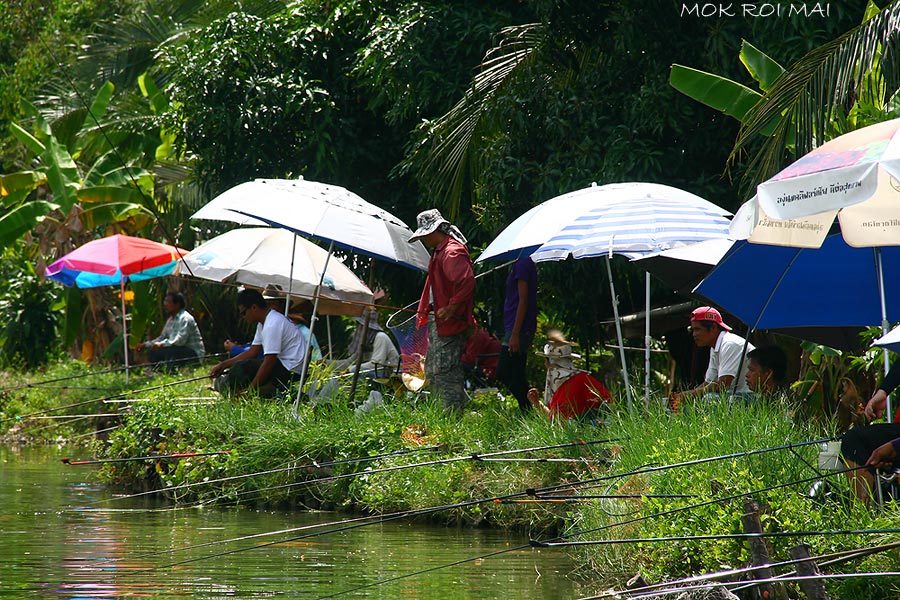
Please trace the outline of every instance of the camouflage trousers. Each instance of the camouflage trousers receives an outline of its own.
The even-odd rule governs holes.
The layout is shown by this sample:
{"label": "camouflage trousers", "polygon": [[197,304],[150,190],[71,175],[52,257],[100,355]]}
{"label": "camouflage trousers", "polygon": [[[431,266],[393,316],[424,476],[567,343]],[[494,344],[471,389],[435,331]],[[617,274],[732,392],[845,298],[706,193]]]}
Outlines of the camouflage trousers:
{"label": "camouflage trousers", "polygon": [[433,316],[429,316],[429,343],[425,363],[425,375],[433,394],[440,397],[447,409],[461,411],[465,406],[468,400],[465,390],[464,372],[462,362],[462,356],[467,336],[465,331],[453,336],[438,336],[433,320]]}

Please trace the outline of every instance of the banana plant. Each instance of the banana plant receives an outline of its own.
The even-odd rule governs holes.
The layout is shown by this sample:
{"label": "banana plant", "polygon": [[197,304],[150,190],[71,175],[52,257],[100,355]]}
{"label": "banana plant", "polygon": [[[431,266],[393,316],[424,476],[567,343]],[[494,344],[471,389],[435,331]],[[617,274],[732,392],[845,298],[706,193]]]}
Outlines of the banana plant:
{"label": "banana plant", "polygon": [[[740,83],[712,73],[702,71],[674,63],[671,68],[669,82],[672,87],[695,100],[743,122],[749,111],[764,98],[764,93],[769,90],[785,70],[780,64],[745,40],[743,40],[739,56],[741,62],[750,75],[759,85],[760,91],[754,90]],[[775,128],[777,122],[774,120],[761,130],[762,135],[771,135]]]}

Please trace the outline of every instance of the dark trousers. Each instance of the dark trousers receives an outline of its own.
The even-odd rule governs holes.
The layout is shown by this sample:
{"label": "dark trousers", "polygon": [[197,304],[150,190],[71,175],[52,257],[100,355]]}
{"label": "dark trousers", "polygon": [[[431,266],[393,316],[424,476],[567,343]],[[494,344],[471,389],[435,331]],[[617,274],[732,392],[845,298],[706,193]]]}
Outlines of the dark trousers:
{"label": "dark trousers", "polygon": [[497,370],[497,378],[517,400],[520,411],[531,411],[531,406],[527,398],[528,387],[526,373],[527,354],[530,348],[530,342],[527,346],[522,344],[518,353],[510,353],[508,345],[503,345],[500,352]]}
{"label": "dark trousers", "polygon": [[156,350],[151,348],[148,352],[148,358],[154,370],[160,370],[166,372],[173,372],[177,367],[184,366],[192,366],[198,364],[199,360],[194,351],[187,347],[183,346],[168,346]]}
{"label": "dark trousers", "polygon": [[[259,368],[262,364],[262,359],[254,358],[238,362],[232,365],[228,372],[218,377],[214,384],[215,389],[221,393],[231,395],[236,390],[243,390],[253,381]],[[268,381],[262,382],[259,389],[259,396],[270,397],[288,388],[293,380],[295,374],[284,367],[280,360],[277,360]]]}

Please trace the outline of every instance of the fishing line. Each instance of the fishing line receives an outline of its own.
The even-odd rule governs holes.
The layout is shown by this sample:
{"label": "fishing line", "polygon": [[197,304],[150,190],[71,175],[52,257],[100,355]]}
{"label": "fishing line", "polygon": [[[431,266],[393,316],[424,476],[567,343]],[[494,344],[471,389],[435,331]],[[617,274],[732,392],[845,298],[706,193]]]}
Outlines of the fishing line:
{"label": "fishing line", "polygon": [[[596,532],[621,526],[628,525],[658,517],[667,516],[678,513],[742,498],[751,495],[758,494],[808,483],[835,476],[843,476],[847,471],[830,472],[822,476],[807,478],[760,488],[746,492],[715,498],[702,502],[649,514],[618,522],[604,525],[593,528],[580,530],[549,539],[548,541],[563,539]],[[850,470],[856,470],[866,468],[864,465]]]}
{"label": "fishing line", "polygon": [[[869,548],[858,548],[814,556],[796,558],[777,562],[751,566],[691,576],[679,579],[622,590],[610,590],[598,595],[582,598],[578,600],[599,600],[603,598],[620,598],[624,596],[632,598],[652,597],[646,593],[666,588],[672,589],[679,585],[678,590],[686,591],[700,587],[686,584],[702,583],[726,577],[751,573],[761,570],[793,565],[807,561],[814,561],[821,566],[828,564],[833,564],[833,560],[826,563],[820,563],[824,559],[833,559],[840,556],[840,560],[847,560],[863,551],[872,550],[870,553],[882,552],[900,546],[900,542],[895,542]],[[731,591],[735,591],[756,586],[757,584],[740,581],[734,583],[748,583]]]}
{"label": "fishing line", "polygon": [[168,387],[192,382],[208,378],[208,375],[195,377],[186,379],[162,384],[137,390],[129,390],[103,397],[77,402],[27,414],[0,419],[0,424],[10,421],[21,421],[28,418],[54,412],[61,410],[85,405],[124,397],[130,394],[134,394],[162,389]]}
{"label": "fishing line", "polygon": [[192,457],[223,455],[231,454],[232,450],[226,450],[222,451],[176,453],[172,454],[109,459],[97,459],[75,460],[68,458],[62,458],[61,463],[74,466],[79,465],[90,465],[139,461],[176,459]]}
{"label": "fishing line", "polygon": [[[740,590],[749,587],[757,587],[762,584],[771,583],[797,582],[811,580],[834,580],[873,577],[900,577],[900,572],[886,571],[888,572],[863,572],[805,575],[797,575],[780,578],[776,577],[756,579],[750,584],[743,582],[711,582],[700,585],[680,588],[676,587],[662,590],[642,595],[633,595],[627,596],[633,600],[645,598],[651,598],[695,590],[721,588],[733,588],[740,585]],[[610,597],[606,595],[586,597],[578,600],[593,600],[599,598]]]}
{"label": "fishing line", "polygon": [[[175,486],[108,498],[84,506],[97,506],[108,502],[134,498],[159,493],[170,492],[199,486],[238,480],[308,468],[324,468],[339,465],[371,461],[396,456],[401,456],[413,453],[427,451],[437,451],[443,449],[442,445],[431,446],[395,451],[371,456],[320,462],[315,461],[301,465],[295,465],[251,473],[231,476],[220,478],[188,483]],[[200,501],[194,505],[202,506],[212,501]],[[321,481],[317,479],[311,481]]]}
{"label": "fishing line", "polygon": [[[623,525],[645,520],[660,516],[664,516],[734,499],[761,493],[781,487],[787,487],[804,483],[809,483],[807,479],[749,491],[729,497],[718,498],[700,503],[647,515],[626,521],[607,525],[592,529],[569,533],[550,539],[551,540],[565,539],[573,536]],[[463,559],[442,565],[362,585],[326,596],[321,596],[316,600],[322,600],[396,581],[402,579],[450,567],[509,552],[522,550],[533,547],[529,544],[505,549],[484,555]],[[835,475],[843,473],[830,473],[827,475]]]}
{"label": "fishing line", "polygon": [[[234,499],[267,491],[273,491],[291,488],[311,486],[317,484],[330,482],[364,475],[379,474],[419,467],[440,465],[469,460],[491,462],[488,457],[573,446],[598,443],[605,443],[619,440],[598,440],[589,442],[580,441],[572,443],[551,446],[509,450],[486,453],[473,453],[444,459],[387,467],[379,469],[372,469],[320,478],[298,481],[272,486],[228,494],[227,497]],[[194,505],[206,504],[206,501],[197,501]],[[223,496],[211,500],[214,502]]]}
{"label": "fishing line", "polygon": [[672,542],[739,539],[739,540],[764,538],[832,536],[900,533],[900,528],[886,528],[884,529],[834,530],[820,531],[792,531],[745,533],[713,534],[674,536],[647,538],[624,538],[600,540],[578,540],[562,542],[553,542],[532,540],[532,547],[547,548],[577,546],[600,545]]}
{"label": "fishing line", "polygon": [[[427,466],[457,462],[463,460],[475,460],[479,458],[570,447],[574,447],[605,443],[618,440],[603,440],[579,441],[546,446],[499,451],[487,453],[474,453],[433,461],[428,461],[373,470],[369,469],[362,471],[301,481],[282,485],[239,492],[238,496],[286,488],[286,487],[310,485],[359,476],[405,469],[421,466]],[[188,483],[176,486],[102,500],[95,504],[103,503],[116,500],[132,498],[160,492],[169,492],[193,487],[249,478],[261,475],[267,475],[302,468],[332,466],[357,462],[364,462],[423,451],[434,451],[447,449],[445,445],[435,445],[365,457],[320,463],[315,462],[305,465],[232,476],[212,480]],[[195,505],[203,505],[213,501],[198,501]]]}
{"label": "fishing line", "polygon": [[[868,549],[856,548],[833,553],[787,560],[778,562],[704,574],[639,587],[620,591],[610,590],[598,595],[583,598],[579,600],[597,600],[610,597],[619,598],[626,596],[632,598],[652,597],[659,594],[662,589],[686,591],[694,589],[701,589],[703,585],[683,585],[690,584],[708,582],[712,580],[755,572],[760,570],[788,566],[807,561],[817,561],[838,557],[843,561]],[[870,548],[874,553],[885,551],[900,546],[900,541]],[[756,587],[759,580],[751,580],[754,584],[743,581],[729,582],[735,585],[746,584],[736,588],[733,591]],[[790,575],[783,575],[773,578],[782,580]],[[832,564],[834,560],[827,563]]]}

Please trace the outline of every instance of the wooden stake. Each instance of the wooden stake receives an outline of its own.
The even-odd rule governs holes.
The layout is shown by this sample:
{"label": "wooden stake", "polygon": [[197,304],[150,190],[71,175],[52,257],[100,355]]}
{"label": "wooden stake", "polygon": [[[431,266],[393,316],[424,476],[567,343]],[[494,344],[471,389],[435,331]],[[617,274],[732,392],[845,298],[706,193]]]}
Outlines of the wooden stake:
{"label": "wooden stake", "polygon": [[[796,564],[797,574],[803,576],[816,576],[821,574],[814,560],[801,560],[799,559],[809,559],[811,553],[809,544],[802,543],[795,546],[790,549],[790,555],[792,559],[801,561]],[[801,589],[809,600],[828,600],[828,595],[821,579],[804,579],[799,582]]]}
{"label": "wooden stake", "polygon": [[[755,500],[749,499],[744,504],[745,512],[741,519],[745,533],[750,534],[758,534],[763,533],[759,514],[759,505]],[[766,540],[762,537],[750,537],[749,542],[752,566],[766,565],[771,563],[771,554]],[[770,583],[764,583],[755,588],[758,597],[767,600],[789,600],[783,586]],[[774,575],[771,568],[762,568],[753,571],[753,578],[758,579],[771,579]]]}

